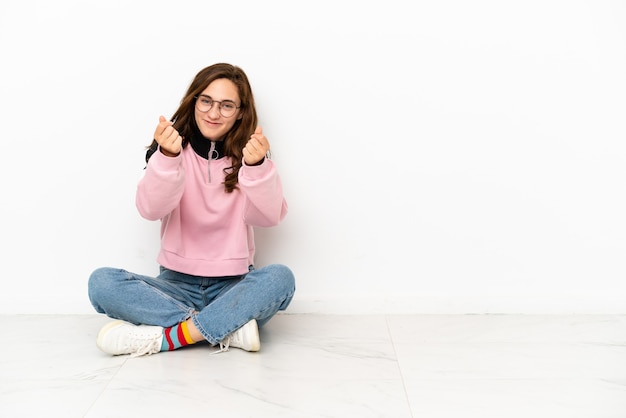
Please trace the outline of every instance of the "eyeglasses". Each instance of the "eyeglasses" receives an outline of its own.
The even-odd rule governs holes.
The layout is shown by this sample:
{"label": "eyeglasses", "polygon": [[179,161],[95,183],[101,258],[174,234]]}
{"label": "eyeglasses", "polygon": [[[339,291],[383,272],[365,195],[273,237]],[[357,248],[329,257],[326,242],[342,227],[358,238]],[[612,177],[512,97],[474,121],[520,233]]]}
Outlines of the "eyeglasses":
{"label": "eyeglasses", "polygon": [[236,106],[234,102],[229,100],[219,101],[214,100],[210,97],[206,95],[198,95],[200,96],[195,96],[196,100],[196,105],[197,109],[201,112],[207,112],[212,109],[214,104],[217,103],[218,105],[219,113],[224,117],[229,117],[233,116],[240,107]]}

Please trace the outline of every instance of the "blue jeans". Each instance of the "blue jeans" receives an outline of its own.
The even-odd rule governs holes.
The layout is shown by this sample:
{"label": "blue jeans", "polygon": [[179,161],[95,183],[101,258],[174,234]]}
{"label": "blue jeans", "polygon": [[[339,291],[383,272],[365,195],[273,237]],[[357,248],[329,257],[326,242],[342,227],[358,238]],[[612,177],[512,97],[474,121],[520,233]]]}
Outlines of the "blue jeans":
{"label": "blue jeans", "polygon": [[294,275],[288,267],[278,264],[273,264],[256,270],[251,266],[249,272],[243,275],[227,277],[199,277],[176,272],[162,267],[157,277],[142,276],[119,269],[105,267],[95,270],[89,278],[88,291],[90,300],[96,311],[112,318],[121,319],[135,324],[154,325],[169,327],[191,318],[196,327],[209,343],[217,344],[230,334],[251,320],[256,319],[260,328],[280,310],[286,310],[295,292],[295,282]]}

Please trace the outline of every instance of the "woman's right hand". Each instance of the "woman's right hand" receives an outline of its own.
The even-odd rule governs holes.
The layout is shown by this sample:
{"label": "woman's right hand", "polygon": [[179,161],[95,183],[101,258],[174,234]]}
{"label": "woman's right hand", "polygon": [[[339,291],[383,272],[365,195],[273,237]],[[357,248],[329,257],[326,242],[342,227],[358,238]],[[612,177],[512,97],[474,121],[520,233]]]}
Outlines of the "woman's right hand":
{"label": "woman's right hand", "polygon": [[163,154],[169,157],[175,157],[181,152],[182,146],[182,138],[177,130],[173,128],[172,122],[167,120],[164,116],[159,116],[159,123],[155,129],[154,138],[158,143]]}

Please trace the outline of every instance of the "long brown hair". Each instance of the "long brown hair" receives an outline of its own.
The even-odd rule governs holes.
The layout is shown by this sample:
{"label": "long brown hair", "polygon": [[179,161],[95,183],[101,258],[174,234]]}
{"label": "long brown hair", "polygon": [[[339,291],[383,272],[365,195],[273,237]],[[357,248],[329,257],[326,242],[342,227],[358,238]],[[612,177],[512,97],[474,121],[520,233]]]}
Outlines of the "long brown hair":
{"label": "long brown hair", "polygon": [[[224,184],[226,192],[230,193],[237,187],[239,170],[242,165],[243,149],[257,126],[258,120],[252,90],[245,72],[239,67],[225,63],[217,63],[203,69],[195,76],[176,111],[171,118],[174,127],[183,138],[182,147],[187,147],[194,130],[198,130],[194,115],[196,97],[214,81],[218,79],[228,79],[235,84],[241,101],[240,110],[242,117],[237,120],[229,132],[225,135],[223,152],[225,156],[231,158],[232,166],[224,170],[226,175]],[[157,148],[158,144],[153,140],[146,157],[146,161]]]}

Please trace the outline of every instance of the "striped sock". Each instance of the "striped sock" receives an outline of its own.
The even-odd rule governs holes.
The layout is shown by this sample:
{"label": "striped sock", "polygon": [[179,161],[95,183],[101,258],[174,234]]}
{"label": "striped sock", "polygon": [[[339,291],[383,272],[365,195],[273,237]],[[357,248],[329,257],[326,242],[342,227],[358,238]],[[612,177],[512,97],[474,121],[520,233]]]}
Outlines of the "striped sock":
{"label": "striped sock", "polygon": [[174,326],[168,328],[164,328],[163,334],[164,334],[161,347],[161,351],[171,351],[187,345],[193,344],[196,342],[191,339],[186,322],[182,322]]}

